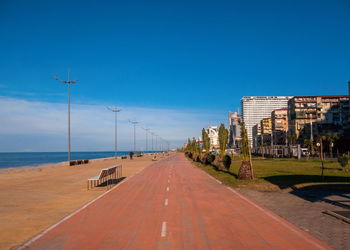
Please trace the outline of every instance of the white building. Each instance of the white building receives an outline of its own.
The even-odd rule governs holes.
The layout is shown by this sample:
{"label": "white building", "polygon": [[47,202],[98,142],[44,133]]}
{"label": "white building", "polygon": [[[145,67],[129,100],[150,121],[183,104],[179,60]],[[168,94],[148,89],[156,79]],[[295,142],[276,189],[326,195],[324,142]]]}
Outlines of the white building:
{"label": "white building", "polygon": [[219,142],[218,127],[216,126],[209,126],[207,129],[208,136],[210,140],[210,149],[214,149],[219,148]]}
{"label": "white building", "polygon": [[245,123],[251,147],[252,146],[253,132],[252,130],[254,125],[259,124],[262,119],[267,117],[271,117],[271,112],[276,109],[284,108],[288,108],[288,100],[292,98],[291,96],[246,96],[241,99],[242,118]]}
{"label": "white building", "polygon": [[236,112],[229,112],[228,116],[229,122],[229,135],[228,142],[229,148],[239,148],[240,146],[241,138],[240,131],[240,127],[241,115]]}

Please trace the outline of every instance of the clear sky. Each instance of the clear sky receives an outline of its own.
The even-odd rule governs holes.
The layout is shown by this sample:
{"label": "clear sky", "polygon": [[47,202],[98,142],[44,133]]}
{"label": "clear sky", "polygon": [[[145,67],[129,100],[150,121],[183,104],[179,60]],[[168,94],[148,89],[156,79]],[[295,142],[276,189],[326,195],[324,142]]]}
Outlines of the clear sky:
{"label": "clear sky", "polygon": [[[64,142],[66,87],[53,79],[51,72],[65,79],[68,67],[72,70],[71,78],[80,80],[72,89],[72,111],[77,113],[72,119],[72,129],[75,134],[72,150],[106,150],[114,148],[109,132],[113,132],[113,116],[106,111],[104,106],[117,104],[126,111],[120,116],[121,122],[136,118],[143,126],[152,128],[155,132],[172,141],[174,146],[192,136],[198,136],[202,127],[227,121],[227,111],[237,111],[242,96],[253,95],[290,95],[347,94],[347,82],[350,78],[350,0],[299,0],[253,1],[247,0],[233,1],[100,1],[31,1],[1,0],[0,5],[0,125],[0,151],[66,151]],[[126,150],[132,147],[130,137],[130,125],[121,126],[121,146]],[[79,120],[79,110],[87,115]],[[107,121],[92,119],[100,115]],[[41,143],[32,144],[33,138]],[[62,120],[53,121],[62,115]],[[85,129],[87,134],[78,134]],[[139,138],[143,135],[140,129]],[[83,119],[87,123],[80,124]]]}

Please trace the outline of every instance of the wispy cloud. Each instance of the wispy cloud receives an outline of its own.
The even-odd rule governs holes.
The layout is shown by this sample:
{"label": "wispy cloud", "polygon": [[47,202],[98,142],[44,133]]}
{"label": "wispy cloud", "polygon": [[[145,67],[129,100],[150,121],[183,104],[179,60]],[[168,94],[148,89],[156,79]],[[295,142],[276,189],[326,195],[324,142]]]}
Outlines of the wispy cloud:
{"label": "wispy cloud", "polygon": [[[29,149],[33,151],[62,151],[66,150],[65,144],[67,129],[67,105],[54,103],[44,102],[29,101],[22,99],[14,98],[0,97],[0,142],[0,151],[24,151]],[[201,128],[213,124],[217,124],[225,117],[224,113],[216,113],[199,110],[183,110],[124,106],[118,116],[118,141],[121,150],[127,150],[132,148],[133,144],[133,128],[128,121],[130,119],[135,119],[141,123],[137,127],[137,145],[138,149],[145,149],[145,131],[140,128],[145,127],[149,128],[165,139],[171,142],[173,147],[180,146],[189,137],[200,135]],[[71,109],[72,147],[74,151],[97,150],[112,150],[114,143],[114,114],[102,105],[88,105],[72,104]]]}

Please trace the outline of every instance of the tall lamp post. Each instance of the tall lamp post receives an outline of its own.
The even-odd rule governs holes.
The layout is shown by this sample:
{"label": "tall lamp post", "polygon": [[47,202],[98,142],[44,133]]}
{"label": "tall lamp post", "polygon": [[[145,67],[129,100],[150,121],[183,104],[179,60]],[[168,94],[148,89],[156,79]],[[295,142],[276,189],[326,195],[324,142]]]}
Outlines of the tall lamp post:
{"label": "tall lamp post", "polygon": [[143,129],[146,131],[146,151],[148,151],[148,133],[150,129],[148,128],[144,128],[142,126],[142,130]]}
{"label": "tall lamp post", "polygon": [[120,110],[122,109],[117,109],[117,107],[113,108],[115,109],[109,107],[105,107],[108,109],[113,112],[114,112],[115,116],[115,158],[117,158],[117,152],[118,148],[117,139],[117,116],[118,112],[122,111]]}
{"label": "tall lamp post", "polygon": [[130,123],[134,125],[134,152],[136,152],[136,124],[140,123],[136,121],[133,121],[129,120]]}
{"label": "tall lamp post", "polygon": [[154,151],[153,140],[154,133],[152,132],[151,131],[152,138],[151,143],[152,141],[151,147],[152,145],[151,149],[152,147],[152,151]]}
{"label": "tall lamp post", "polygon": [[62,80],[56,76],[57,75],[52,74],[55,79],[59,81],[68,85],[68,162],[70,162],[71,157],[71,148],[70,131],[70,86],[73,82],[74,83],[78,82],[78,80],[70,80],[70,70],[68,70],[68,81]]}
{"label": "tall lamp post", "polygon": [[155,149],[157,152],[157,139],[158,135],[156,134],[154,134],[155,138]]}

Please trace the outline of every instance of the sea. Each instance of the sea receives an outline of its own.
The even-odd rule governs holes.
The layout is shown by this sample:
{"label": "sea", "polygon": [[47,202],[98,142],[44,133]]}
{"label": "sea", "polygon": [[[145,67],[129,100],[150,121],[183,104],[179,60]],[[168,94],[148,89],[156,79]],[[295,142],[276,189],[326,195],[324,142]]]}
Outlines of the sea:
{"label": "sea", "polygon": [[[60,162],[67,161],[67,152],[10,152],[8,153],[0,152],[0,169],[7,168],[12,168],[24,166],[34,166],[43,164],[56,163]],[[102,152],[71,152],[71,160],[90,159],[94,159],[110,157],[115,157],[115,151],[104,151]],[[117,156],[129,155],[129,151],[118,151]],[[158,151],[148,151],[142,153],[152,153]]]}

